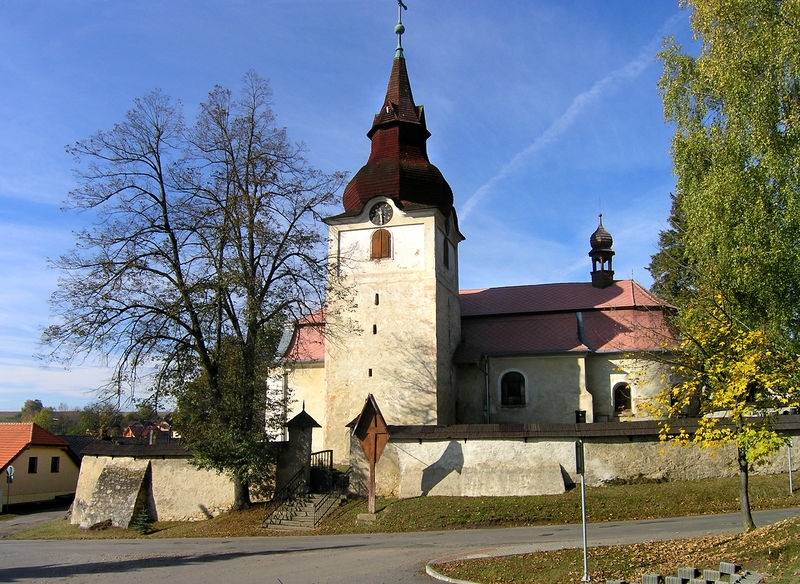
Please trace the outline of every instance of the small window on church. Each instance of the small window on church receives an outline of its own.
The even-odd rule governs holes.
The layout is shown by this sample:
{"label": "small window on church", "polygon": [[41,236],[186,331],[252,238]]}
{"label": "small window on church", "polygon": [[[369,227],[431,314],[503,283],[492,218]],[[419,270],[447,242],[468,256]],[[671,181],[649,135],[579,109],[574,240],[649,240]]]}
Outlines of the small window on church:
{"label": "small window on church", "polygon": [[631,388],[629,384],[625,383],[620,383],[615,386],[613,392],[614,411],[616,416],[630,414],[632,409],[632,405]]}
{"label": "small window on church", "polygon": [[372,236],[371,259],[385,259],[391,257],[391,237],[389,231],[382,229],[377,229]]}
{"label": "small window on church", "polygon": [[501,405],[506,406],[525,406],[525,378],[520,372],[512,371],[504,374],[501,380]]}
{"label": "small window on church", "polygon": [[443,257],[443,263],[445,268],[449,268],[450,262],[450,248],[447,239],[444,240]]}
{"label": "small window on church", "polygon": [[376,306],[379,305],[380,300],[379,293],[376,293],[375,296],[375,301],[374,303]]}
{"label": "small window on church", "polygon": [[375,324],[373,324],[373,333],[374,335],[377,334],[377,325]]}

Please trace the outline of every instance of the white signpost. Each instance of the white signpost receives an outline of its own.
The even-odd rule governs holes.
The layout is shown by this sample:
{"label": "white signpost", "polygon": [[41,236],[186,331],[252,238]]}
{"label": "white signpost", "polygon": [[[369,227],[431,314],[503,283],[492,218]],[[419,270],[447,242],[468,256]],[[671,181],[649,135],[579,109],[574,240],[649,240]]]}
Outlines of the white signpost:
{"label": "white signpost", "polygon": [[[14,467],[10,464],[6,469],[6,480],[7,484],[6,501],[6,505],[8,505],[10,500],[10,484],[13,483],[14,471]],[[2,492],[0,492],[0,511],[2,511]]]}
{"label": "white signpost", "polygon": [[584,572],[582,582],[589,582],[588,567],[587,532],[585,502],[585,486],[584,475],[585,471],[584,454],[584,444],[582,439],[575,441],[576,465],[576,472],[580,475],[581,489],[582,522],[583,534],[583,548]]}

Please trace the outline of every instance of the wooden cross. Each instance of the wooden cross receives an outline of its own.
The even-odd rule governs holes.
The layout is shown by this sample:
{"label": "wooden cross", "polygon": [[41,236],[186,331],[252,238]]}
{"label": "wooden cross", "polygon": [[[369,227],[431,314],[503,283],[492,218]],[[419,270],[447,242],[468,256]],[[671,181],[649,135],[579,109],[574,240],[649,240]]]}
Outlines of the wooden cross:
{"label": "wooden cross", "polygon": [[369,464],[368,505],[368,510],[370,514],[375,514],[375,467],[389,438],[388,428],[373,395],[369,393],[362,410],[355,423],[354,432]]}

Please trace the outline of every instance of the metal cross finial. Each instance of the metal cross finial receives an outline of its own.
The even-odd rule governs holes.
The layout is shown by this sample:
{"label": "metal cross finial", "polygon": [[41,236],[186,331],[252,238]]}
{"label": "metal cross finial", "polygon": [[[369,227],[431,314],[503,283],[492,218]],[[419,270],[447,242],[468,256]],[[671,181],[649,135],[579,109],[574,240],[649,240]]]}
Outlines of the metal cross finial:
{"label": "metal cross finial", "polygon": [[396,50],[395,58],[402,57],[403,55],[403,51],[401,38],[403,33],[405,32],[405,28],[402,22],[402,11],[403,9],[407,10],[408,8],[402,0],[397,0],[398,4],[398,22],[395,28],[395,32],[398,36],[398,44]]}

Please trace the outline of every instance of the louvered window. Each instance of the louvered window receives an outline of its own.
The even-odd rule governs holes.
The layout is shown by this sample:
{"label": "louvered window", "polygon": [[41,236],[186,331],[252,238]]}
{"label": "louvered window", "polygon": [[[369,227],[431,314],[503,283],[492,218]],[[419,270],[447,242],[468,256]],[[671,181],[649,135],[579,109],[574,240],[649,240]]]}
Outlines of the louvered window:
{"label": "louvered window", "polygon": [[389,231],[382,229],[377,229],[372,236],[372,240],[371,259],[385,259],[391,257],[391,237]]}

